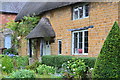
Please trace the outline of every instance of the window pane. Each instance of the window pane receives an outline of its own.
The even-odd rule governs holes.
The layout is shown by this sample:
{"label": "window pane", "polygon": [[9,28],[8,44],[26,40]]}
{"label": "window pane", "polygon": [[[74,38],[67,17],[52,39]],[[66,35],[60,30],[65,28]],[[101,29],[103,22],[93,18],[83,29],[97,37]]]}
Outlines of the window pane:
{"label": "window pane", "polygon": [[83,16],[83,7],[81,5],[79,8],[79,15],[81,19]]}
{"label": "window pane", "polygon": [[88,53],[88,31],[85,31],[84,40],[84,53]]}
{"label": "window pane", "polygon": [[89,36],[88,35],[88,31],[85,31],[85,37]]}
{"label": "window pane", "polygon": [[6,45],[4,47],[8,49],[9,48],[11,48],[11,35],[5,35],[5,41],[4,45]]}
{"label": "window pane", "polygon": [[62,52],[62,41],[58,41],[58,44],[59,54],[63,53]]}
{"label": "window pane", "polygon": [[79,42],[82,42],[82,32],[79,32]]}
{"label": "window pane", "polygon": [[77,45],[78,39],[77,35],[78,37],[78,33],[74,33],[74,54],[77,49]]}
{"label": "window pane", "polygon": [[82,43],[79,43],[79,49],[82,49]]}
{"label": "window pane", "polygon": [[74,19],[78,19],[78,9],[75,8],[74,11]]}
{"label": "window pane", "polygon": [[79,32],[79,49],[82,49],[82,32]]}
{"label": "window pane", "polygon": [[85,48],[84,51],[84,53],[88,53],[88,48]]}
{"label": "window pane", "polygon": [[84,38],[85,42],[88,42],[88,31],[85,31],[85,35]]}
{"label": "window pane", "polygon": [[85,38],[85,42],[88,42],[88,38],[86,36]]}
{"label": "window pane", "polygon": [[85,48],[89,47],[88,46],[88,42],[83,43],[85,44]]}
{"label": "window pane", "polygon": [[85,17],[89,16],[89,4],[88,4],[86,5],[85,6]]}

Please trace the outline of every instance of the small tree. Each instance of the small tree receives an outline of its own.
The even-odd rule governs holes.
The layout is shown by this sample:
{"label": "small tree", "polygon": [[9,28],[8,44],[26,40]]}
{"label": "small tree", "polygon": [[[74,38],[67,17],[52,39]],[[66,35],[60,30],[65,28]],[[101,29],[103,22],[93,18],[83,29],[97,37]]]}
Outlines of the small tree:
{"label": "small tree", "polygon": [[38,22],[40,19],[40,17],[36,17],[32,16],[33,17],[25,16],[24,16],[22,20],[19,22],[15,22],[13,21],[9,22],[6,24],[6,28],[8,28],[13,31],[12,38],[12,44],[17,47],[20,47],[21,46],[20,39],[24,38],[25,40],[25,38],[30,32],[38,23]]}
{"label": "small tree", "polygon": [[95,64],[92,76],[94,78],[120,78],[120,29],[117,22],[115,22],[105,41],[100,53]]}

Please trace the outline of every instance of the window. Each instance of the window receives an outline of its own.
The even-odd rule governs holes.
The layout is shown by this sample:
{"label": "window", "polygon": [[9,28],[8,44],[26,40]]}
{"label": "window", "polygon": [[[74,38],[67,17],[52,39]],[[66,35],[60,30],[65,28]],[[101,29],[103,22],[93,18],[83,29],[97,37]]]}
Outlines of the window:
{"label": "window", "polygon": [[76,6],[73,8],[73,20],[80,19],[84,18],[89,16],[89,4],[84,4],[86,5]]}
{"label": "window", "polygon": [[58,54],[62,54],[62,40],[58,40]]}
{"label": "window", "polygon": [[7,34],[9,35],[5,35],[5,38],[4,47],[8,49],[9,48],[11,48],[11,35]]}
{"label": "window", "polygon": [[88,30],[85,30],[81,31],[74,31],[72,34],[72,54],[78,55],[79,54],[88,54]]}

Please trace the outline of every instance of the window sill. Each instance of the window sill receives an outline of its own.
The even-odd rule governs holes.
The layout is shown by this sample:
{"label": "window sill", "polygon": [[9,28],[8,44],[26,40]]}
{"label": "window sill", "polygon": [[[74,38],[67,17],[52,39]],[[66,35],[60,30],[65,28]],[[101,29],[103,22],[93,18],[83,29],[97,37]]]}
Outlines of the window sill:
{"label": "window sill", "polygon": [[77,54],[71,54],[74,55],[88,55],[88,53],[84,53],[80,54],[76,53]]}
{"label": "window sill", "polygon": [[78,20],[80,20],[88,18],[90,16],[86,16],[88,17],[85,17],[77,19],[72,19],[73,21]]}
{"label": "window sill", "polygon": [[57,55],[61,55],[63,54],[59,54]]}

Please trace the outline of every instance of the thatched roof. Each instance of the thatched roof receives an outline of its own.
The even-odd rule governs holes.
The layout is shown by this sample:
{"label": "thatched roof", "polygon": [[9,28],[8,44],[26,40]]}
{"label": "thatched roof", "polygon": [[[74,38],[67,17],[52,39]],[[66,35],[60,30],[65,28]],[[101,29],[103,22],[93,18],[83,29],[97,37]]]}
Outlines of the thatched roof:
{"label": "thatched roof", "polygon": [[44,12],[47,11],[61,7],[69,5],[76,3],[78,2],[27,2],[20,12],[17,16],[15,20],[16,21],[20,20],[21,19],[25,16],[39,15]]}
{"label": "thatched roof", "polygon": [[39,22],[37,26],[28,34],[27,38],[30,39],[35,38],[48,37],[55,37],[55,33],[52,27],[48,18],[42,18]]}
{"label": "thatched roof", "polygon": [[1,5],[0,12],[7,13],[17,13],[15,14],[19,13],[19,12],[25,4],[25,2],[2,2]]}

